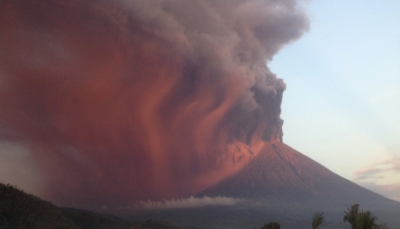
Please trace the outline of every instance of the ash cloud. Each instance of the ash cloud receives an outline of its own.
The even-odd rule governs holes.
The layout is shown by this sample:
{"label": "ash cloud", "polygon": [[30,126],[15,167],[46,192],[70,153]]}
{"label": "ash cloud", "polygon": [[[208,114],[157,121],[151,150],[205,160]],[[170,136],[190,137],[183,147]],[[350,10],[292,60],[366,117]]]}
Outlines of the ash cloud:
{"label": "ash cloud", "polygon": [[28,147],[35,162],[44,174],[46,198],[60,204],[92,208],[147,199],[157,200],[189,196],[237,171],[255,155],[262,141],[279,140],[282,135],[280,113],[280,105],[285,84],[272,73],[266,64],[281,47],[297,39],[308,29],[308,22],[299,1],[289,0],[213,0],[197,1],[175,0],[120,1],[104,0],[78,1],[51,0],[45,1],[3,0],[0,4],[0,136],[2,141],[8,141]]}

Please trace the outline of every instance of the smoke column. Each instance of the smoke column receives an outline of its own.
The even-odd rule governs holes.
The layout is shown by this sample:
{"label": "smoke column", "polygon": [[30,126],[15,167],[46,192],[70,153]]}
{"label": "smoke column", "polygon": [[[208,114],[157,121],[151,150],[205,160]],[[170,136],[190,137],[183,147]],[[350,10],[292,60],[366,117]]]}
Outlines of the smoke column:
{"label": "smoke column", "polygon": [[148,199],[156,200],[184,197],[194,194],[239,170],[257,154],[264,141],[274,141],[282,138],[280,107],[285,84],[270,71],[266,64],[280,48],[300,37],[308,27],[308,22],[298,0],[204,0],[200,1],[176,0],[84,0],[1,0],[0,5],[0,139],[29,147],[34,161],[40,168],[45,180],[46,198],[59,204],[92,208],[105,205],[112,206]]}

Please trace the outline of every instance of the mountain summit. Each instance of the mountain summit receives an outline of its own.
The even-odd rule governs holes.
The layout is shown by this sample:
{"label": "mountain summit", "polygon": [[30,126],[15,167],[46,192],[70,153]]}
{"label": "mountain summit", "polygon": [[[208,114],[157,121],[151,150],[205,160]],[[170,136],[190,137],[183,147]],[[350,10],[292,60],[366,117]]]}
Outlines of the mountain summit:
{"label": "mountain summit", "polygon": [[323,166],[285,144],[277,138],[269,142],[266,142],[255,158],[236,173],[224,179],[199,193],[196,197],[228,197],[243,200],[235,206],[212,206],[186,209],[162,210],[148,212],[138,217],[139,220],[148,217],[171,221],[183,225],[205,228],[258,228],[266,223],[274,221],[279,222],[283,228],[308,228],[311,217],[315,211],[325,212],[326,228],[346,228],[342,218],[347,206],[358,203],[363,210],[368,210],[378,217],[380,222],[386,223],[391,229],[400,223],[400,203],[389,199],[366,189],[332,172]]}
{"label": "mountain summit", "polygon": [[318,163],[283,143],[279,141],[265,143],[264,147],[252,161],[237,173],[225,179],[213,186],[201,192],[199,196],[225,196],[256,200],[266,200],[277,204],[288,201],[314,203],[319,205],[324,204],[331,206],[343,206],[354,202],[372,205],[387,203],[392,203],[393,201],[370,191],[337,175]]}

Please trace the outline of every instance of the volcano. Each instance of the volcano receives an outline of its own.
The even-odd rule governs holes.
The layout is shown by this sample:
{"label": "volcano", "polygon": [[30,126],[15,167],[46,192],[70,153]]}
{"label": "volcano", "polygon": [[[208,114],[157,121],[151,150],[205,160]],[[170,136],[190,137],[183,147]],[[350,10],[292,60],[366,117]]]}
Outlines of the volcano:
{"label": "volcano", "polygon": [[368,190],[337,175],[318,163],[309,158],[280,141],[266,143],[258,155],[250,163],[237,173],[200,193],[199,196],[225,196],[256,200],[265,200],[271,203],[278,203],[290,201],[296,203],[313,203],[334,206],[338,205],[342,206],[354,202],[372,205],[379,203],[389,203],[393,201]]}
{"label": "volcano", "polygon": [[149,217],[172,221],[189,227],[212,228],[257,228],[268,222],[275,221],[279,222],[283,228],[290,228],[309,227],[312,214],[317,211],[325,211],[326,228],[344,228],[343,213],[346,207],[356,203],[360,204],[361,210],[371,211],[381,221],[392,227],[399,224],[400,212],[400,203],[379,195],[337,175],[325,167],[292,148],[279,140],[265,143],[262,149],[255,158],[238,172],[199,193],[196,197],[228,197],[243,200],[240,204],[232,206],[211,206],[198,208],[150,211],[140,216],[139,219]]}

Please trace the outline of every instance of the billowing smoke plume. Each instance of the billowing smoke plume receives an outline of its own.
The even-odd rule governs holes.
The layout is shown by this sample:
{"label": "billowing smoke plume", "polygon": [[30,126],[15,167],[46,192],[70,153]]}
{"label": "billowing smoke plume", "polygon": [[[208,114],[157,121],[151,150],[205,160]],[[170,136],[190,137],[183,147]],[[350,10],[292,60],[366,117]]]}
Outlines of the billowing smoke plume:
{"label": "billowing smoke plume", "polygon": [[281,47],[299,37],[307,28],[308,22],[298,1],[291,0],[100,0],[3,0],[0,4],[0,134],[2,140],[22,144],[30,149],[34,159],[45,175],[47,198],[61,204],[87,206],[114,205],[139,200],[173,198],[189,196],[235,172],[256,155],[263,141],[279,140],[281,135],[280,105],[285,84],[270,71],[266,64]]}

